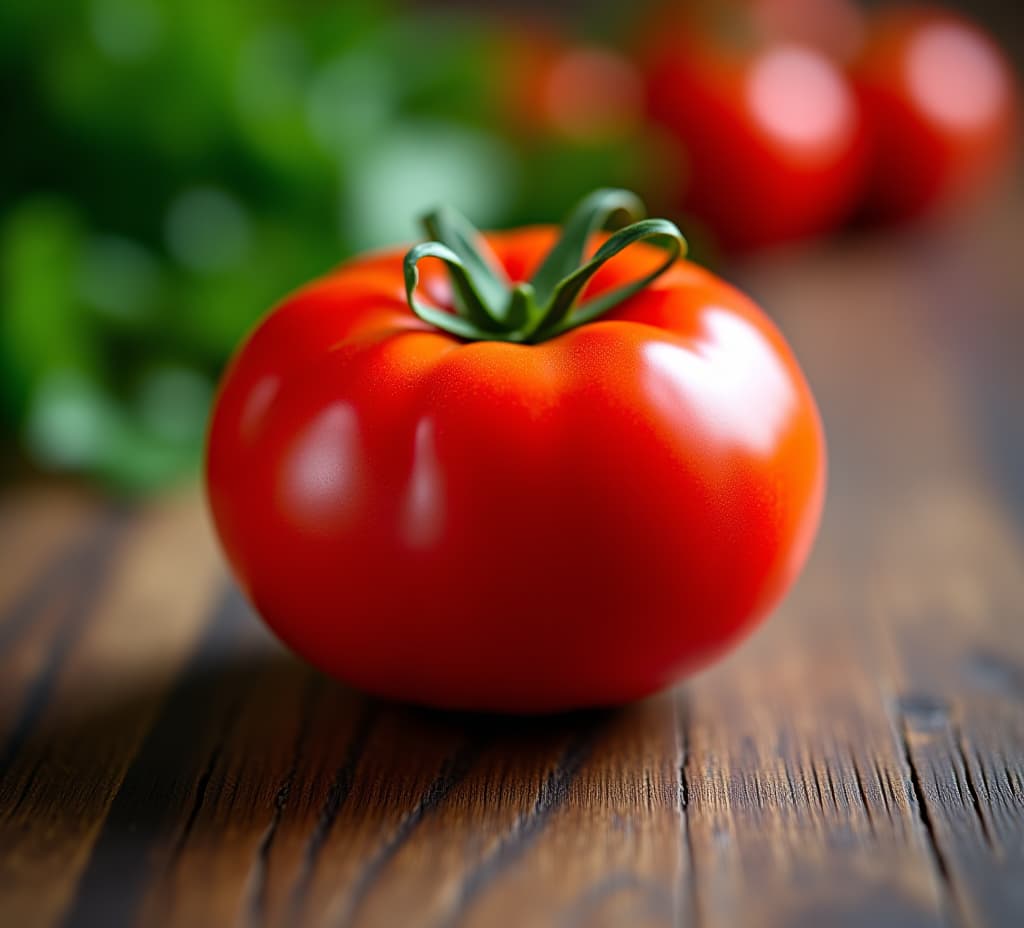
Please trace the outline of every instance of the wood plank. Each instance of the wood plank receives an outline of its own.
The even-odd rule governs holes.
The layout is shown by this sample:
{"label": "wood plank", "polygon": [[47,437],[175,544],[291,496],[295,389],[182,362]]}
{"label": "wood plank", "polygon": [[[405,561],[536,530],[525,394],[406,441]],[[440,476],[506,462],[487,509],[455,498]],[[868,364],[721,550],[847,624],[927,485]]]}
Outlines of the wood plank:
{"label": "wood plank", "polygon": [[[1023,472],[1007,467],[1024,446],[1024,373],[1012,346],[1022,345],[1022,280],[997,224],[980,226],[971,235],[939,238],[917,266],[923,285],[922,324],[926,310],[935,345],[932,378],[919,375],[943,433],[942,464],[931,466],[927,480],[916,474],[899,519],[891,519],[877,555],[878,590],[896,617],[897,650],[911,695],[899,704],[903,732],[939,860],[950,881],[955,906],[966,925],[1015,924],[1024,920],[1024,789],[1024,695],[1015,683],[1024,671],[1024,637],[1020,631],[1024,589]],[[898,578],[891,567],[897,548],[909,553],[912,567]],[[912,595],[907,592],[908,571],[920,587]]]}
{"label": "wood plank", "polygon": [[943,924],[940,880],[918,823],[907,772],[876,681],[850,657],[862,643],[842,634],[806,634],[811,623],[836,609],[834,584],[824,593],[807,584],[778,624],[728,664],[699,682],[691,696],[686,785],[699,925],[873,924],[922,926]]}
{"label": "wood plank", "polygon": [[[743,282],[774,310],[793,339],[821,401],[833,455],[829,499],[819,544],[804,578],[776,616],[743,649],[687,687],[687,814],[693,861],[697,924],[712,926],[818,924],[945,925],[947,898],[943,875],[924,824],[903,745],[891,712],[890,686],[878,671],[888,645],[866,619],[871,590],[859,544],[872,544],[879,525],[875,482],[881,475],[865,465],[880,440],[898,448],[899,418],[906,408],[889,396],[878,407],[865,400],[860,384],[867,376],[862,359],[870,358],[870,379],[877,377],[879,333],[899,345],[913,334],[894,332],[886,315],[914,293],[914,281],[905,277],[898,255],[852,254],[848,248],[754,267]],[[871,435],[874,426],[894,429],[893,436]],[[865,285],[853,290],[842,282],[863,279]]]}
{"label": "wood plank", "polygon": [[[1019,526],[1007,519],[1006,488],[991,481],[977,430],[978,402],[990,402],[990,382],[1021,385],[1020,366],[992,346],[1021,324],[1000,311],[997,294],[1013,293],[1017,275],[1003,248],[1003,263],[962,260],[963,237],[938,233],[929,238],[888,243],[887,249],[865,249],[858,279],[863,285],[839,294],[812,273],[781,272],[791,284],[772,291],[789,306],[789,320],[808,343],[804,355],[823,361],[827,344],[843,345],[841,357],[865,358],[871,376],[853,364],[809,365],[827,414],[833,407],[832,451],[840,463],[833,485],[830,518],[843,520],[844,568],[852,602],[871,623],[872,665],[910,772],[909,791],[941,880],[943,908],[954,921],[969,925],[1019,924],[1024,918],[1024,895],[1015,876],[1024,870],[1024,728],[1019,681],[1024,661],[1024,638],[1019,634],[1020,603],[1024,597],[1024,553]],[[1024,421],[1003,417],[996,459],[1004,455],[1006,434],[1024,439]],[[956,336],[977,325],[989,326],[978,358],[979,339],[964,341]],[[856,402],[862,413],[835,414],[835,409]],[[963,301],[964,277],[977,302]]]}
{"label": "wood plank", "polygon": [[[0,678],[0,742],[5,738],[9,726],[14,724],[15,701],[27,694],[27,685],[38,673],[46,654],[62,598],[66,599],[69,585],[82,574],[81,564],[89,558],[89,549],[99,527],[102,506],[82,494],[58,488],[47,490],[32,485],[19,492],[7,492],[0,499],[0,607],[0,655],[5,671]],[[7,765],[0,762],[0,772]]]}
{"label": "wood plank", "polygon": [[[593,912],[636,911],[652,916],[636,924],[672,925],[681,849],[676,758],[662,750],[674,738],[671,700],[661,699],[621,715],[594,715],[528,722],[438,714],[369,704],[322,680],[314,683],[284,657],[276,681],[253,680],[223,741],[203,747],[181,784],[190,784],[206,764],[205,792],[182,837],[178,826],[164,828],[159,850],[147,849],[152,880],[138,920],[143,924],[195,925],[205,917],[216,923],[367,925],[412,924],[492,924],[495,909],[506,924],[533,924],[542,916],[563,911],[570,922],[593,923]],[[562,881],[538,879],[550,872],[552,858],[572,863]],[[166,786],[175,803],[182,789]]]}
{"label": "wood plank", "polygon": [[[689,905],[688,863],[684,841],[679,771],[682,758],[678,717],[671,697],[662,697],[610,715],[586,716],[574,722],[556,767],[529,793],[533,803],[483,854],[468,862],[452,901],[437,924],[477,926],[520,924],[672,926],[679,924]],[[490,806],[485,797],[473,830],[484,833]]]}
{"label": "wood plank", "polygon": [[54,579],[64,573],[64,559],[69,557],[97,512],[98,502],[72,488],[36,484],[6,490],[0,497],[0,563],[4,564],[0,576],[0,604],[4,605],[0,617],[0,650],[15,633],[10,630],[10,624],[20,625],[30,620],[23,618],[25,613],[32,613]]}
{"label": "wood plank", "polygon": [[80,582],[59,625],[44,668],[30,684],[31,700],[21,700],[21,719],[31,710],[31,719],[14,729],[22,735],[0,781],[0,924],[54,925],[70,901],[115,793],[169,682],[201,626],[211,583],[221,574],[210,544],[204,541],[203,516],[196,500],[169,502],[137,518],[115,513],[104,522],[105,532],[90,545],[90,558],[82,565]]}

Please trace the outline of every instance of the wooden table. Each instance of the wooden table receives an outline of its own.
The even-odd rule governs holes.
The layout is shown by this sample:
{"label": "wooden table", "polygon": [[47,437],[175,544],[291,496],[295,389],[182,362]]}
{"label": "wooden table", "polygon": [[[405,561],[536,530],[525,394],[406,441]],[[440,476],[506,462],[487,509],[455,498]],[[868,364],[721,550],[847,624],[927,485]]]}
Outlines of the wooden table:
{"label": "wooden table", "polygon": [[993,216],[951,232],[833,245],[816,254],[743,267],[737,275],[778,317],[802,357],[825,414],[832,455],[829,507],[813,560],[795,592],[767,625],[722,664],[668,694],[618,711],[530,721],[450,716],[371,702],[309,671],[271,642],[227,583],[196,491],[146,506],[111,503],[55,487],[10,488],[0,505],[0,925],[9,926],[532,926],[1024,926],[1024,255],[1014,202]]}

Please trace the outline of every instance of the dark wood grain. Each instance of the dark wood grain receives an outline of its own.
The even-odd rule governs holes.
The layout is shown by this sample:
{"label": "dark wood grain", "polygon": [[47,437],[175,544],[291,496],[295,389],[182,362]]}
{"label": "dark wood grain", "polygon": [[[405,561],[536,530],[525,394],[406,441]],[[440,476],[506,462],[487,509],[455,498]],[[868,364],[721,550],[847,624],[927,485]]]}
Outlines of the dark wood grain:
{"label": "dark wood grain", "polygon": [[802,582],[772,620],[728,659],[674,691],[619,711],[522,720],[433,713],[369,700],[308,670],[271,641],[223,574],[197,493],[136,507],[113,506],[67,488],[13,488],[0,503],[0,925],[49,926],[376,926],[588,928],[592,926],[1016,926],[1024,923],[1024,369],[1024,271],[1013,243],[1017,202],[975,223],[880,241],[854,241],[742,268],[741,281],[775,314],[801,357],[822,406],[831,445],[831,487],[821,538]]}

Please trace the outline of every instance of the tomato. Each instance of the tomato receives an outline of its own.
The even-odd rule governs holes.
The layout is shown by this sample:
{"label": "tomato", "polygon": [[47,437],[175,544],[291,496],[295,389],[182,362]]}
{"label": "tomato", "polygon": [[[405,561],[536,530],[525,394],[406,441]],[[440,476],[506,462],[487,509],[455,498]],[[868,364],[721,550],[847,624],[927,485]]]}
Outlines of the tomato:
{"label": "tomato", "polygon": [[746,0],[751,18],[759,34],[776,41],[792,41],[817,49],[833,60],[842,63],[849,62],[858,52],[864,40],[865,26],[864,15],[854,0]]}
{"label": "tomato", "polygon": [[[248,338],[226,372],[213,413],[207,456],[207,494],[221,543],[248,598],[282,640],[321,669],[371,694],[440,707],[533,712],[615,704],[645,696],[708,663],[747,633],[782,598],[808,555],[822,506],[825,454],[820,420],[806,381],[781,334],[751,300],[712,274],[642,240],[655,235],[679,243],[675,227],[659,219],[636,223],[608,238],[592,234],[612,207],[633,202],[620,191],[592,195],[570,219],[558,250],[556,228],[534,227],[482,236],[451,216],[430,226],[442,243],[357,257],[283,301]],[[426,260],[415,296],[418,260],[441,256],[450,266]],[[600,251],[575,272],[580,259],[604,240]]]}
{"label": "tomato", "polygon": [[1017,103],[1011,69],[995,45],[979,28],[952,14],[920,6],[883,11],[871,22],[867,43],[853,70],[872,140],[873,158],[865,209],[869,215],[885,220],[902,221],[963,204],[991,185],[1005,166],[1013,150]]}
{"label": "tomato", "polygon": [[643,122],[643,85],[638,71],[625,55],[603,45],[570,41],[561,37],[550,28],[538,25],[531,27],[512,27],[500,38],[494,57],[493,69],[499,104],[506,120],[519,135],[549,137],[570,142],[594,144],[617,140],[631,136]]}
{"label": "tomato", "polygon": [[655,22],[647,31],[640,54],[645,62],[649,117],[668,137],[680,180],[673,205],[699,218],[727,250],[741,251],[781,244],[828,232],[851,214],[861,189],[866,152],[856,97],[841,69],[822,52],[798,42],[767,40],[744,17],[722,26],[675,14]]}

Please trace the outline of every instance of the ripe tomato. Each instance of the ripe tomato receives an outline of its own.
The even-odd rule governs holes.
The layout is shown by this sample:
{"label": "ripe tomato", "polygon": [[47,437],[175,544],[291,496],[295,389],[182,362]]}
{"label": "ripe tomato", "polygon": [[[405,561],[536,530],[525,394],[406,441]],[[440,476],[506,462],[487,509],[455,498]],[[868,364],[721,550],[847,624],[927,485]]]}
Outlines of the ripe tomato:
{"label": "ripe tomato", "polygon": [[680,182],[675,204],[700,219],[727,250],[746,250],[765,247],[824,233],[841,223],[851,212],[861,189],[865,157],[864,136],[855,96],[840,68],[819,50],[795,42],[767,40],[759,34],[748,14],[735,10],[725,26],[675,14],[658,20],[648,31],[641,56],[645,63],[649,118],[666,133],[673,148]]}
{"label": "ripe tomato", "polygon": [[1015,88],[1010,68],[992,41],[978,28],[952,14],[923,7],[886,10],[871,22],[867,44],[853,69],[872,143],[873,155],[866,206],[867,214],[885,220],[904,220],[966,202],[994,181],[1012,153],[1016,118]]}
{"label": "ripe tomato", "polygon": [[[626,194],[607,191],[591,196],[570,220],[556,256],[544,260],[559,236],[553,227],[528,228],[481,237],[449,216],[430,227],[450,248],[434,244],[356,258],[279,304],[242,346],[225,376],[212,417],[206,480],[214,521],[234,571],[256,608],[284,641],[318,667],[370,693],[442,707],[532,712],[621,703],[650,693],[705,664],[744,635],[779,601],[804,563],[818,523],[824,484],[824,445],[817,409],[794,357],[776,328],[748,298],[708,272],[641,241],[652,234],[679,241],[672,224],[652,219],[620,231],[579,271],[572,273],[613,200]],[[435,262],[424,265],[419,298],[403,299],[403,279],[412,294],[419,257],[441,256],[453,266],[454,286]],[[501,311],[499,298],[510,287],[517,296]]]}
{"label": "ripe tomato", "polygon": [[792,41],[817,49],[836,62],[847,63],[857,54],[864,40],[865,25],[864,15],[855,0],[745,0],[758,33],[774,41]]}
{"label": "ripe tomato", "polygon": [[548,137],[576,143],[596,144],[630,137],[643,122],[644,109],[642,80],[637,70],[627,57],[608,47],[569,41],[559,36],[549,26],[509,27],[500,38],[494,56],[493,76],[497,84],[498,105],[518,135]]}

